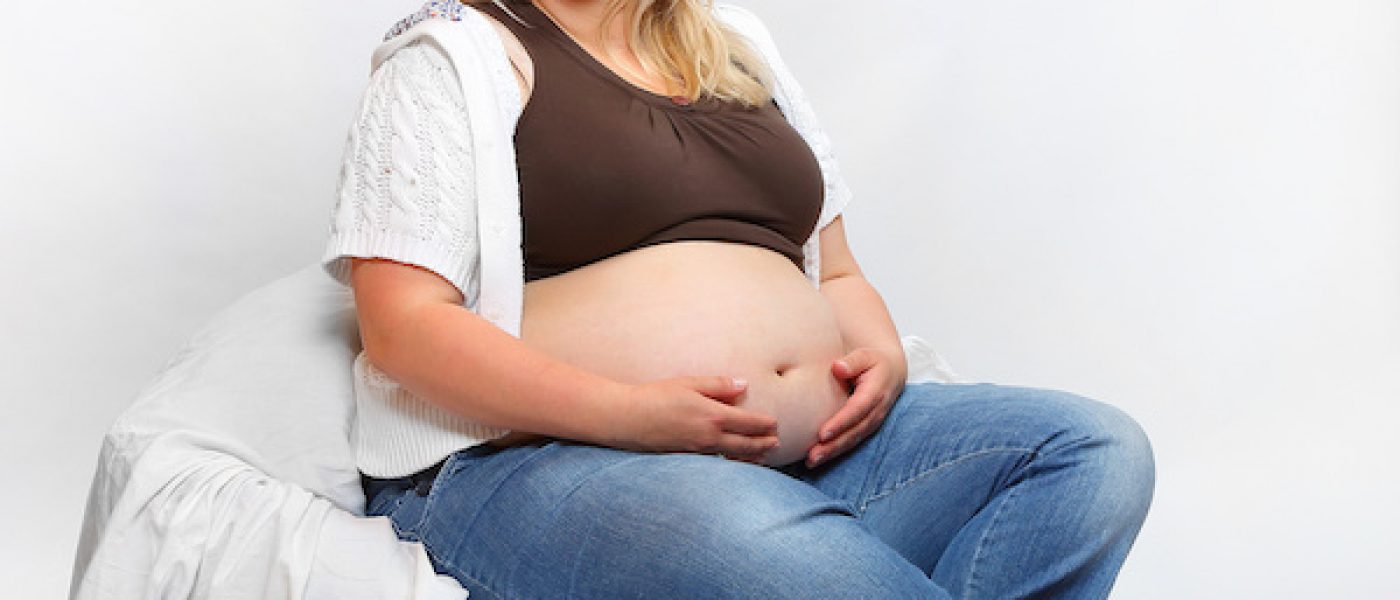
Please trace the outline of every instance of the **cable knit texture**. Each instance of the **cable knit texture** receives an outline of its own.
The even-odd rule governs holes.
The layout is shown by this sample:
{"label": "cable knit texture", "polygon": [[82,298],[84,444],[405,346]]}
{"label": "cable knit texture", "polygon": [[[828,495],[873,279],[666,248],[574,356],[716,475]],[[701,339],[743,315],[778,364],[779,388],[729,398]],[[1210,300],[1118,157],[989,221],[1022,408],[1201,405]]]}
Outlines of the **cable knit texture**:
{"label": "cable knit texture", "polygon": [[[463,292],[465,306],[510,334],[519,337],[524,281],[521,255],[518,177],[514,161],[513,130],[522,105],[504,44],[486,16],[453,0],[431,2],[393,27],[371,59],[372,73],[346,142],[329,239],[322,261],[327,273],[349,286],[349,257],[380,257],[420,266],[442,276]],[[357,413],[352,434],[358,469],[374,477],[399,477],[422,470],[458,449],[476,445],[509,432],[474,423],[410,393],[359,354],[354,365]],[[805,274],[814,287],[820,284],[819,231],[844,209],[851,195],[837,166],[834,153],[799,85],[783,63],[765,26],[751,11],[728,3],[714,3],[715,15],[747,38],[775,73],[773,94],[780,110],[813,150],[824,176],[825,197],[817,225],[803,246]]]}
{"label": "cable knit texture", "polygon": [[327,251],[333,255],[327,269],[342,283],[349,284],[349,257],[387,257],[428,268],[456,286],[469,299],[476,294],[471,289],[479,258],[475,205],[461,200],[470,197],[469,183],[474,173],[466,108],[451,62],[437,49],[418,41],[393,54],[373,73],[346,142],[339,183],[337,208],[332,221],[331,236],[336,242]]}

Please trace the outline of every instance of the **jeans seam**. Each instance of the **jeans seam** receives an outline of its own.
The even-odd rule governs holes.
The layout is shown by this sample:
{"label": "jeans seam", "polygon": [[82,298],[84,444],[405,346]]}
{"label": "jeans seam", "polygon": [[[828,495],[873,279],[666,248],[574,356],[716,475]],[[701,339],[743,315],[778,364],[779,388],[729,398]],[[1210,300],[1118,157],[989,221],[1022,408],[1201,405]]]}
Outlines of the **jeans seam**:
{"label": "jeans seam", "polygon": [[[876,473],[881,469],[877,468],[887,459],[892,435],[879,436],[880,446],[877,451],[878,461],[873,468],[867,469],[859,490],[859,495],[864,495],[866,490],[870,489],[873,484]],[[877,434],[890,422],[899,417],[895,413],[896,408],[904,408],[899,406],[903,395],[902,390],[900,395],[896,397],[889,413],[879,429],[872,433]],[[857,517],[863,516],[869,503],[868,501],[862,501],[858,506],[856,502],[848,502]]]}
{"label": "jeans seam", "polygon": [[[417,540],[426,552],[432,559],[450,569],[454,575],[458,575],[469,580],[494,597],[498,599],[504,599],[509,597],[497,591],[477,577],[467,571],[455,562],[439,555],[434,551],[426,538],[422,538]],[[426,522],[426,509],[425,516],[422,522]]]}
{"label": "jeans seam", "polygon": [[[401,495],[393,501],[394,505],[392,509],[383,515],[389,519],[392,528],[400,539],[411,542],[422,543],[415,530],[401,528],[399,524],[393,517],[394,513],[398,511],[402,506],[405,496]],[[409,491],[404,492],[409,494]]]}
{"label": "jeans seam", "polygon": [[497,599],[504,599],[508,597],[500,593],[460,567],[455,562],[446,560],[436,554],[438,553],[433,552],[426,542],[422,543],[425,552],[431,555],[432,559],[440,563],[449,568],[454,572],[467,579]]}
{"label": "jeans seam", "polygon": [[[629,456],[590,473],[574,485],[568,492],[563,495],[550,512],[548,519],[552,520],[556,518],[564,503],[586,484],[603,472],[617,467],[644,459],[646,456]],[[570,572],[569,589],[572,594],[579,570],[579,566],[576,562]]]}
{"label": "jeans seam", "polygon": [[[374,510],[373,505],[375,498],[368,499],[366,503],[366,516],[389,516],[397,509],[400,503],[399,497],[396,496],[386,501],[380,502],[379,510]],[[372,513],[377,513],[377,515],[372,515]],[[379,494],[382,496],[383,492]]]}
{"label": "jeans seam", "polygon": [[[407,539],[404,534],[411,534],[411,541],[422,542],[422,537],[419,533],[428,515],[428,510],[431,506],[432,490],[436,488],[436,481],[443,476],[446,469],[456,458],[455,452],[446,458],[444,462],[434,475],[430,483],[430,492],[424,499],[425,504],[416,521],[400,529],[396,521],[390,520],[394,525],[394,529],[403,539]],[[411,485],[402,491],[394,498],[392,507],[383,514],[391,515],[398,511],[404,504],[409,494],[418,494],[417,489],[422,482],[417,480],[414,476],[410,475],[405,477]]]}
{"label": "jeans seam", "polygon": [[993,517],[991,522],[983,532],[974,551],[973,556],[969,563],[969,572],[967,581],[964,586],[963,597],[973,597],[972,593],[976,586],[978,573],[977,564],[984,554],[983,550],[988,546],[988,541],[996,527],[1007,506],[1015,499],[1022,487],[1016,486],[1011,489]]}
{"label": "jeans seam", "polygon": [[427,522],[428,517],[434,505],[438,490],[441,486],[437,485],[439,480],[445,479],[450,476],[448,471],[458,463],[458,456],[457,452],[453,452],[446,460],[446,462],[442,465],[429,483],[429,491],[426,495],[424,505],[418,522],[415,529],[422,529],[423,525]]}
{"label": "jeans seam", "polygon": [[[544,447],[538,448],[523,460],[511,468],[510,472],[503,475],[502,483],[511,477],[522,468],[538,459],[539,453]],[[420,529],[427,522],[430,512],[434,505],[438,486],[434,485],[428,496],[419,525]],[[499,485],[483,500],[482,505],[489,504],[500,491]],[[460,461],[463,467],[453,472],[454,476],[466,467],[467,461]],[[466,528],[474,525],[475,520],[465,525]],[[452,465],[446,465],[455,467],[457,462]]]}
{"label": "jeans seam", "polygon": [[[431,550],[426,534],[421,542],[426,552],[433,556],[435,560],[474,583],[498,599],[505,599],[510,597],[497,591],[476,576],[467,571],[454,561],[440,556]],[[445,464],[438,476],[454,476],[464,469],[467,461],[458,461],[455,451],[451,459],[451,464]],[[426,524],[436,496],[440,487],[434,484],[427,498],[419,524],[420,528]],[[536,459],[538,452],[534,452],[510,470],[512,475],[526,464]],[[500,489],[496,489],[486,500],[487,503]],[[457,468],[449,474],[449,468]],[[458,464],[464,465],[457,469]]]}
{"label": "jeans seam", "polygon": [[887,497],[916,482],[926,478],[945,468],[975,457],[998,452],[1011,452],[1034,453],[1033,449],[1018,447],[1001,447],[980,450],[963,455],[921,471],[895,484],[889,488],[877,493],[862,501],[859,507],[860,513],[864,513],[872,503]]}

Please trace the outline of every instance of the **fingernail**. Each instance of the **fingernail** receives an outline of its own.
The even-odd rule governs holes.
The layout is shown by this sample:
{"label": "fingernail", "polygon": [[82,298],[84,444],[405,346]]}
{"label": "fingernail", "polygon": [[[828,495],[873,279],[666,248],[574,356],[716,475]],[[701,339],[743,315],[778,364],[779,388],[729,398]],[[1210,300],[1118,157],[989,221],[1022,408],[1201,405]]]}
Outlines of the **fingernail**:
{"label": "fingernail", "polygon": [[748,382],[745,378],[732,378],[732,382],[733,386],[737,389],[741,389],[746,387]]}
{"label": "fingernail", "polygon": [[824,461],[826,457],[825,453],[816,453],[812,458],[810,466],[815,466],[819,464]]}
{"label": "fingernail", "polygon": [[849,364],[843,360],[840,360],[836,361],[837,366],[838,365],[844,370],[849,370]]}
{"label": "fingernail", "polygon": [[825,442],[829,441],[833,437],[833,433],[829,430],[824,431],[820,432],[819,439],[820,442]]}

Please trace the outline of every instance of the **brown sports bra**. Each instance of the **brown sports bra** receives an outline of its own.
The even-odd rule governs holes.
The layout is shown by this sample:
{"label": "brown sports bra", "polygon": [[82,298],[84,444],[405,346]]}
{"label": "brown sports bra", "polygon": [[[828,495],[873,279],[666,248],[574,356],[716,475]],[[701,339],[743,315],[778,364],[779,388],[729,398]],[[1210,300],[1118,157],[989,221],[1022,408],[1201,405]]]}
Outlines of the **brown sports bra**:
{"label": "brown sports bra", "polygon": [[758,108],[704,96],[689,105],[632,85],[590,55],[528,0],[509,0],[508,9],[527,24],[521,24],[492,2],[469,3],[504,24],[517,36],[532,60],[535,76],[531,94],[517,122],[514,135],[521,198],[522,240],[526,282],[547,277],[637,248],[677,240],[722,240],[757,245],[783,254],[802,270],[802,247],[818,220],[824,193],[822,174],[814,154],[772,100]]}

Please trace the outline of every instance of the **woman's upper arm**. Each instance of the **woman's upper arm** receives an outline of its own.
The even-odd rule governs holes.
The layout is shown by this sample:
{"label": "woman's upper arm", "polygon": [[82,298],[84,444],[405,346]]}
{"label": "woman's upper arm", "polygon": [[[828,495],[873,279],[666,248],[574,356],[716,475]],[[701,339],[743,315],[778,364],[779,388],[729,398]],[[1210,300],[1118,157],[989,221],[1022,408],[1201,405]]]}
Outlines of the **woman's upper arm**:
{"label": "woman's upper arm", "polygon": [[[433,296],[465,302],[474,296],[479,258],[470,131],[465,102],[449,59],[431,43],[412,43],[389,56],[371,76],[346,139],[329,236],[322,259],[325,270],[343,284],[355,286],[358,304],[363,292],[374,292],[373,299],[389,298],[424,282],[423,276],[434,277],[453,292],[434,287]],[[369,261],[378,266],[367,271],[361,268]]]}
{"label": "woman's upper arm", "polygon": [[848,275],[863,275],[848,245],[844,229],[844,221],[843,216],[838,214],[826,227],[819,232],[820,240],[821,266],[821,282],[827,280]]}
{"label": "woman's upper arm", "polygon": [[393,332],[407,330],[402,325],[404,319],[409,318],[422,307],[437,304],[461,305],[463,301],[462,293],[452,284],[433,272],[418,266],[380,258],[357,258],[350,258],[351,281],[362,343],[372,363],[383,364],[381,350],[386,347]]}

